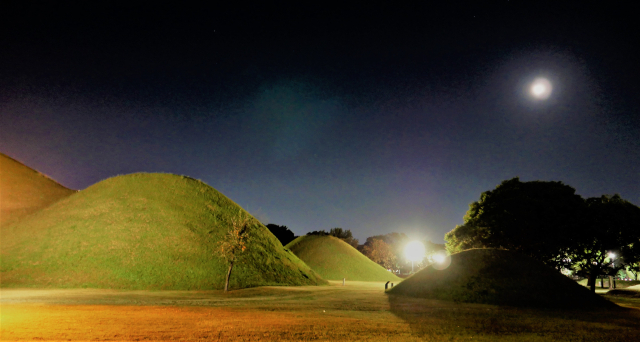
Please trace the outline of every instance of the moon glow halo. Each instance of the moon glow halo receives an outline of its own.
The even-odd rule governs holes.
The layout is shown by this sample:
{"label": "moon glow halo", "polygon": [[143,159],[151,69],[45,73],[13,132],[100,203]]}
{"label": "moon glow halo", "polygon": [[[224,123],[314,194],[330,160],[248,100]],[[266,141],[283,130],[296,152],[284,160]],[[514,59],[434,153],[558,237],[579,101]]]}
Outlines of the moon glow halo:
{"label": "moon glow halo", "polygon": [[531,85],[530,91],[532,96],[537,99],[543,100],[547,99],[550,95],[552,90],[552,85],[547,79],[543,78],[536,78]]}

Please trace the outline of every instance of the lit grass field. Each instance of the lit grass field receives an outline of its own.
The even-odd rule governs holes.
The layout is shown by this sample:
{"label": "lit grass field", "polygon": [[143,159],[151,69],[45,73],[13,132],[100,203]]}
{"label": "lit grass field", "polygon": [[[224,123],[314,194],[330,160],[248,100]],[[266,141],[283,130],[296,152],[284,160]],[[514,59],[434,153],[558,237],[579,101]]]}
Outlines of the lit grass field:
{"label": "lit grass field", "polygon": [[640,334],[640,298],[627,297],[620,301],[615,297],[609,298],[627,307],[622,309],[589,311],[522,309],[481,304],[463,304],[446,301],[398,296],[390,296],[384,293],[384,283],[348,282],[344,288],[340,282],[331,282],[331,286],[265,287],[237,290],[225,295],[220,291],[131,291],[80,289],[1,289],[0,340],[201,340],[224,341],[536,341],[631,341]]}

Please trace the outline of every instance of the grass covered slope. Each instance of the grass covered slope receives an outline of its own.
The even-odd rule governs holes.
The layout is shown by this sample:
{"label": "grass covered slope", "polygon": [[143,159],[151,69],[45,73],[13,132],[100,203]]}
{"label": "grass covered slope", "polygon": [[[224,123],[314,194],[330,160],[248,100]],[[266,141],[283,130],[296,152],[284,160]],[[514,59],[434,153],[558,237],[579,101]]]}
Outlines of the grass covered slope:
{"label": "grass covered slope", "polygon": [[285,246],[325,279],[334,280],[342,280],[343,278],[354,281],[388,281],[397,282],[401,279],[369,259],[347,243],[335,237],[331,236],[306,235],[297,238]]}
{"label": "grass covered slope", "polygon": [[0,153],[0,226],[8,224],[50,205],[55,202],[76,192],[61,185],[44,175],[5,155]]}
{"label": "grass covered slope", "polygon": [[[4,228],[1,244],[1,278],[3,287],[88,287],[130,289],[221,289],[228,266],[216,255],[217,243],[230,226],[230,220],[240,213],[251,217],[235,203],[208,185],[192,178],[167,174],[133,174],[107,179]],[[230,283],[232,289],[265,285],[309,285],[325,283],[320,277],[294,255],[284,249],[273,235],[252,217],[251,243],[234,266]]]}
{"label": "grass covered slope", "polygon": [[526,307],[569,308],[584,307],[605,307],[614,305],[551,268],[530,258],[510,251],[491,249],[473,249],[451,255],[451,265],[443,270],[437,270],[430,266],[418,272],[390,290],[388,293],[417,297],[463,302]]}

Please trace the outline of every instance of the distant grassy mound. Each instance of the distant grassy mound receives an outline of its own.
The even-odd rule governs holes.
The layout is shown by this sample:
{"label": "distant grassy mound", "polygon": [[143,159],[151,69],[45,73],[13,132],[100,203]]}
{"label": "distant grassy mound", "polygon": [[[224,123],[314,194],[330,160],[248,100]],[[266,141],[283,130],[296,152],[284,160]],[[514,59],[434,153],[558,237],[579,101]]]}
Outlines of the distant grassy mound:
{"label": "distant grassy mound", "polygon": [[252,219],[251,242],[234,267],[230,283],[231,289],[265,285],[311,285],[327,283],[294,255],[283,248],[279,242],[266,228],[224,195],[200,181],[186,177],[167,174],[134,174],[107,179],[62,200],[15,223],[3,228],[0,275],[3,287],[43,286],[48,287],[87,287],[129,289],[219,289],[223,287],[227,266],[223,260],[216,256],[217,242],[230,226],[230,220],[242,213]]}
{"label": "distant grassy mound", "polygon": [[389,291],[388,293],[417,297],[463,302],[529,307],[567,308],[588,307],[605,307],[614,305],[546,265],[522,255],[510,251],[490,249],[473,249],[451,255],[451,265],[443,270],[437,270],[430,266],[416,273]]}
{"label": "distant grassy mound", "polygon": [[42,174],[5,155],[0,153],[0,226],[8,224],[50,205],[55,202],[76,192],[59,184],[53,180]]}
{"label": "distant grassy mound", "polygon": [[333,236],[308,235],[299,237],[294,240],[285,247],[291,250],[291,251],[325,279],[334,280],[341,280],[344,278],[355,281],[388,281],[397,282],[401,279],[369,259],[347,243]]}

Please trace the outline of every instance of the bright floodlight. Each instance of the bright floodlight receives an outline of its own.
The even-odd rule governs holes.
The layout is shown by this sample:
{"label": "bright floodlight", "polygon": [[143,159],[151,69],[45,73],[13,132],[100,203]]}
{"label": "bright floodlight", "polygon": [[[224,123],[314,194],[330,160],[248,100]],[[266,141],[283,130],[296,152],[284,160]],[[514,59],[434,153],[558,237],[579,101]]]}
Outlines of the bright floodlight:
{"label": "bright floodlight", "polygon": [[609,253],[609,257],[610,259],[614,259],[616,256],[616,254],[614,253]]}
{"label": "bright floodlight", "polygon": [[426,250],[425,251],[425,246],[419,241],[412,241],[405,246],[405,255],[407,259],[413,262],[422,260],[424,258]]}
{"label": "bright floodlight", "polygon": [[546,99],[550,96],[552,89],[552,85],[547,79],[543,78],[538,78],[533,81],[530,89],[532,96],[538,99],[542,100]]}

